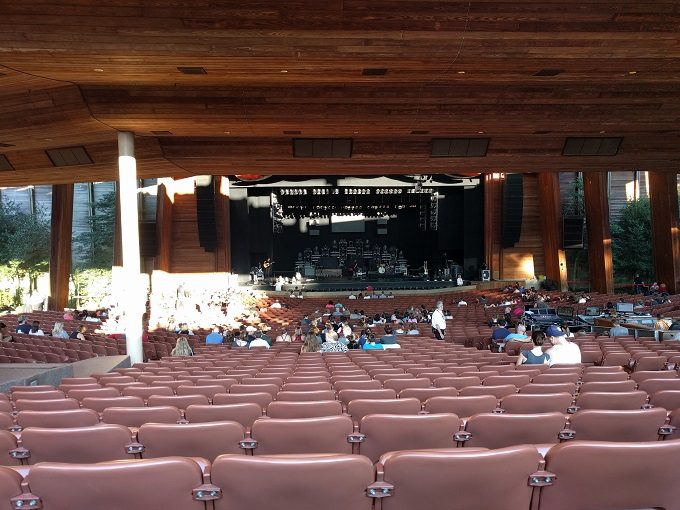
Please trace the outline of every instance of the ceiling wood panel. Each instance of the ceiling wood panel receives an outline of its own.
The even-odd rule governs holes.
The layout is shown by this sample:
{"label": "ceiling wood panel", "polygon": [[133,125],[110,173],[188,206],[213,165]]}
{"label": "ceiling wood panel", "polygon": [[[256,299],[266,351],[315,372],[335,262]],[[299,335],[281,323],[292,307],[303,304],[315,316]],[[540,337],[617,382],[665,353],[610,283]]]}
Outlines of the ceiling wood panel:
{"label": "ceiling wood panel", "polygon": [[[595,0],[563,3],[538,0],[328,0],[258,1],[209,0],[0,0],[0,137],[0,149],[18,170],[0,175],[0,185],[32,179],[87,179],[85,168],[53,169],[45,166],[43,149],[82,144],[96,156],[90,179],[98,179],[113,167],[117,129],[136,132],[143,148],[155,143],[155,152],[141,155],[149,173],[165,171],[177,176],[192,172],[239,173],[404,173],[464,171],[623,170],[651,169],[677,171],[680,158],[680,3],[673,1]],[[299,161],[291,158],[291,136],[354,138],[354,156],[348,160]],[[429,158],[430,137],[483,136],[491,138],[488,157],[465,160]],[[606,158],[568,158],[560,156],[565,136],[624,136],[619,156]],[[183,75],[176,66],[204,66],[207,75]],[[385,76],[362,76],[363,68],[386,68]],[[532,76],[541,69],[558,69],[557,76]],[[169,137],[154,135],[151,131],[170,131]]]}

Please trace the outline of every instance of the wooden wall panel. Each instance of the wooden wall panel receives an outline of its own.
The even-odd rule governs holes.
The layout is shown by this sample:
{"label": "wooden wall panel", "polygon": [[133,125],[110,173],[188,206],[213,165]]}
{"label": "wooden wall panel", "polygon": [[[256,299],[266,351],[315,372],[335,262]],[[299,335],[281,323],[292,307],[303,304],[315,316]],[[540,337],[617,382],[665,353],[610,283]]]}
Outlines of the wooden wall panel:
{"label": "wooden wall panel", "polygon": [[540,173],[538,177],[538,193],[540,226],[543,248],[546,277],[556,282],[561,290],[566,290],[567,281],[562,281],[565,272],[561,266],[560,253],[562,242],[562,218],[560,198],[560,184],[559,175],[555,173]]}
{"label": "wooden wall panel", "polygon": [[158,254],[155,261],[155,269],[167,272],[170,272],[173,244],[173,212],[174,198],[173,179],[159,179],[157,191],[156,226],[157,248]]}
{"label": "wooden wall panel", "polygon": [[50,240],[50,295],[48,299],[48,306],[50,310],[62,310],[68,305],[69,283],[71,270],[72,250],[72,232],[74,185],[61,184],[53,186],[52,197],[51,231]]}
{"label": "wooden wall panel", "polygon": [[613,268],[612,249],[609,218],[609,210],[607,192],[607,172],[592,172],[584,175],[584,192],[588,238],[588,250],[591,286],[591,291],[603,293],[612,293],[614,289],[613,284]]}
{"label": "wooden wall panel", "polygon": [[503,268],[502,264],[503,260],[502,253],[503,251],[501,238],[502,234],[502,224],[503,174],[486,174],[484,178],[484,239],[485,261],[491,273],[491,278],[495,280],[502,277]]}
{"label": "wooden wall panel", "polygon": [[650,172],[649,174],[652,233],[655,272],[657,282],[666,284],[670,294],[678,294],[680,275],[680,223],[678,207],[677,175],[672,173],[662,173]]}

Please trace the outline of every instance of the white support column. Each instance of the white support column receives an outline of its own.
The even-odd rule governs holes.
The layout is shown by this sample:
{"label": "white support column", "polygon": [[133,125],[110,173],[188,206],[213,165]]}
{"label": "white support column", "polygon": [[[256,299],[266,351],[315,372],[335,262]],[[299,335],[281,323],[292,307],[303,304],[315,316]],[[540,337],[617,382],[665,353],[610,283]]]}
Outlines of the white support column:
{"label": "white support column", "polygon": [[123,287],[126,292],[126,298],[120,299],[119,305],[123,308],[125,319],[124,327],[127,351],[132,364],[143,362],[142,332],[143,333],[142,317],[146,300],[146,289],[142,282],[140,271],[139,221],[138,212],[136,160],[134,154],[134,134],[129,132],[118,132],[118,139],[119,156],[118,160],[119,170],[119,177],[122,250],[123,258]]}

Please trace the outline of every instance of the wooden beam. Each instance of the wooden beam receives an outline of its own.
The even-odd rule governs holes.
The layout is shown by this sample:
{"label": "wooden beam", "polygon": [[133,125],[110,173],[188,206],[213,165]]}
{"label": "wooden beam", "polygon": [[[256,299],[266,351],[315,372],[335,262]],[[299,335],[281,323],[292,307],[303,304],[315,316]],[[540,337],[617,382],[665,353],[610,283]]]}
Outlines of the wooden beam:
{"label": "wooden beam", "polygon": [[173,180],[169,178],[165,178],[158,181],[156,221],[157,253],[158,253],[155,262],[155,269],[168,272],[170,271],[171,263],[171,251],[173,243],[173,213],[174,193],[172,184]]}
{"label": "wooden beam", "polygon": [[48,299],[48,309],[53,310],[63,310],[68,304],[69,282],[71,270],[72,248],[72,232],[74,189],[74,185],[59,184],[52,187],[52,205],[50,247],[50,295]]}
{"label": "wooden beam", "polygon": [[669,293],[676,294],[680,286],[678,281],[680,277],[680,223],[678,207],[677,173],[669,173],[649,172],[649,176],[652,234],[655,273],[657,282],[666,284]]}
{"label": "wooden beam", "polygon": [[503,184],[503,174],[486,174],[484,177],[484,239],[485,261],[488,268],[491,272],[492,279],[500,279],[502,276],[502,250],[501,235]]}
{"label": "wooden beam", "polygon": [[560,196],[559,173],[538,173],[538,196],[539,202],[541,234],[544,254],[545,276],[557,283],[559,289],[563,291],[567,290],[566,272],[560,257],[560,250],[562,234],[562,218]]}
{"label": "wooden beam", "polygon": [[217,242],[217,248],[215,252],[215,272],[231,272],[232,267],[231,258],[231,235],[230,212],[229,182],[228,177],[223,176],[221,177],[213,177],[216,179],[215,196],[215,211]]}
{"label": "wooden beam", "polygon": [[607,172],[590,172],[584,174],[584,190],[586,217],[588,234],[588,250],[591,286],[592,291],[602,293],[613,293],[613,265],[607,190]]}

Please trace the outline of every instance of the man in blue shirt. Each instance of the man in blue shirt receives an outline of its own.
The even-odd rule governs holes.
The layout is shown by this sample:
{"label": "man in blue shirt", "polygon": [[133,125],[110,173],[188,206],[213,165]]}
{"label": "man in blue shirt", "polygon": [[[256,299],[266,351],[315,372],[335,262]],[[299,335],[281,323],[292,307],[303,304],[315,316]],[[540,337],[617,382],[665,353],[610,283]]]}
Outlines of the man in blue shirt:
{"label": "man in blue shirt", "polygon": [[498,346],[500,350],[505,342],[506,337],[512,333],[507,329],[507,323],[503,320],[496,329],[492,332],[492,336],[491,341],[494,346]]}
{"label": "man in blue shirt", "polygon": [[18,333],[25,334],[29,334],[31,330],[31,326],[32,325],[28,324],[28,320],[26,316],[23,315],[18,317],[18,325],[16,329],[17,334]]}
{"label": "man in blue shirt", "polygon": [[222,344],[224,341],[224,337],[221,332],[219,327],[215,326],[210,334],[206,338],[206,344]]}
{"label": "man in blue shirt", "polygon": [[397,342],[396,336],[393,333],[391,326],[387,325],[386,325],[384,329],[385,334],[380,338],[380,343],[383,344],[396,344]]}

